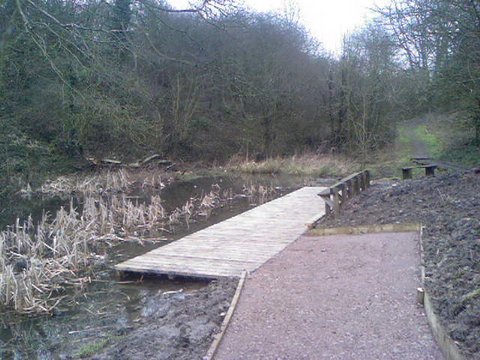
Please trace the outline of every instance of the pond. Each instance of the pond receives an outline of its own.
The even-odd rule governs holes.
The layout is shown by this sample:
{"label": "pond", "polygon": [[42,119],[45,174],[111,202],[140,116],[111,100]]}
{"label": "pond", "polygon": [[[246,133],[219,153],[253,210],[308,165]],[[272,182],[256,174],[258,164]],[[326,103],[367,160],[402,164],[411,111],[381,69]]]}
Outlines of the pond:
{"label": "pond", "polygon": [[[214,209],[208,218],[201,217],[190,221],[188,226],[184,223],[177,224],[167,236],[167,241],[141,244],[133,242],[125,242],[110,248],[103,264],[94,270],[88,285],[77,288],[73,286],[68,289],[65,300],[60,302],[52,315],[31,317],[18,315],[11,312],[4,313],[0,320],[0,359],[58,359],[79,357],[83,345],[96,338],[122,336],[156,305],[151,301],[160,292],[194,292],[206,286],[206,282],[183,279],[170,280],[162,277],[119,279],[113,269],[114,265],[124,260],[143,253],[245,211],[256,205],[255,199],[239,195],[220,207]],[[223,189],[232,189],[232,194],[243,194],[246,188],[260,185],[276,190],[271,197],[278,197],[305,185],[327,184],[332,181],[288,176],[243,176],[226,174],[222,176],[197,177],[191,180],[174,181],[159,192],[165,209],[169,211],[181,206],[189,199],[209,192],[213,184],[217,184]],[[17,216],[25,217],[31,214],[34,219],[39,218],[45,210],[53,212],[60,207],[70,203],[71,199],[62,197],[15,200],[4,209],[0,219],[2,227],[14,221]],[[140,191],[128,194],[144,202],[147,195]],[[75,204],[81,208],[81,202],[77,199]]]}

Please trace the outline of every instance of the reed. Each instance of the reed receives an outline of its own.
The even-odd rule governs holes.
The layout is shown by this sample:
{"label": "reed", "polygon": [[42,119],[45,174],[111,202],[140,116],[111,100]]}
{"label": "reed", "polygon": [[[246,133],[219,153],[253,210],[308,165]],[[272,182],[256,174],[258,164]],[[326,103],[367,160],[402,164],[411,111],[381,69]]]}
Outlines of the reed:
{"label": "reed", "polygon": [[271,199],[278,193],[276,187],[259,184],[250,184],[243,186],[243,194],[246,195],[250,202],[251,203],[262,204]]}
{"label": "reed", "polygon": [[217,184],[213,184],[209,193],[205,194],[201,199],[199,206],[198,215],[203,216],[206,218],[210,217],[213,210],[217,207],[222,206],[227,201],[231,200],[234,197],[229,195],[233,192],[230,188],[230,191],[226,191],[222,192],[220,186]]}

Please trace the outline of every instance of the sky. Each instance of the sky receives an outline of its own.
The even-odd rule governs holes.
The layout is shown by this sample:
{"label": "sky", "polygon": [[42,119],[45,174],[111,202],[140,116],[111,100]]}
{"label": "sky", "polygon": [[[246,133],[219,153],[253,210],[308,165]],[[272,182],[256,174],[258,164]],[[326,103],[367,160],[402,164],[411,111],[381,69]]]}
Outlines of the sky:
{"label": "sky", "polygon": [[[390,0],[242,0],[247,6],[254,10],[262,12],[272,12],[284,13],[285,3],[291,3],[295,4],[299,11],[298,16],[301,23],[309,30],[311,34],[321,42],[326,50],[335,54],[338,54],[341,47],[343,36],[361,26],[368,19],[373,17],[372,11],[368,10],[376,5],[381,6],[387,4]],[[169,3],[176,8],[189,8],[189,2],[195,4],[195,0],[169,0]]]}

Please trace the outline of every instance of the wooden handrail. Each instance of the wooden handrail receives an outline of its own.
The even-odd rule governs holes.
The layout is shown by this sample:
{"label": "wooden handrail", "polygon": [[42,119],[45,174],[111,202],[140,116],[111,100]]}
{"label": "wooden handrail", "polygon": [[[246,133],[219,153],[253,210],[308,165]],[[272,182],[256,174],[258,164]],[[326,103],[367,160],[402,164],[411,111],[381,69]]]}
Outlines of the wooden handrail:
{"label": "wooden handrail", "polygon": [[333,212],[335,219],[339,214],[341,208],[348,200],[362,191],[366,190],[370,185],[370,173],[367,169],[363,171],[358,172],[342,179],[338,182],[318,194],[325,202],[325,210],[327,216]]}

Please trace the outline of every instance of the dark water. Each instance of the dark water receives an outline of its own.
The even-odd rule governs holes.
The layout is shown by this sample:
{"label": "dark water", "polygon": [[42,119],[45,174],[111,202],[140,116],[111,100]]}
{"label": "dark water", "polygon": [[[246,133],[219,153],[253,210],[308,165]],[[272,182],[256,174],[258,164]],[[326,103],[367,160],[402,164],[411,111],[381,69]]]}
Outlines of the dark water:
{"label": "dark water", "polygon": [[[157,277],[139,280],[134,278],[127,281],[120,280],[112,269],[114,264],[168,243],[163,242],[144,246],[134,243],[125,243],[110,249],[105,265],[95,270],[92,282],[84,288],[68,290],[68,298],[61,302],[53,316],[41,316],[32,318],[19,316],[12,313],[3,313],[0,320],[0,359],[57,359],[77,357],[82,346],[99,338],[120,337],[130,329],[142,314],[148,313],[150,305],[146,299],[161,291],[194,291],[206,285],[204,282],[182,279],[173,280]],[[181,206],[192,197],[198,197],[210,191],[212,184],[218,184],[223,189],[233,189],[233,193],[241,193],[244,186],[261,185],[277,188],[276,196],[280,196],[304,185],[325,183],[325,181],[286,176],[282,177],[260,176],[247,177],[233,176],[203,177],[188,181],[175,182],[161,191],[161,197],[166,209],[171,210]],[[34,198],[14,201],[0,215],[0,223],[3,227],[14,222],[16,217],[25,217],[31,214],[35,219],[45,211],[55,212],[61,206],[70,204],[70,199],[48,199]],[[255,205],[248,199],[239,197],[222,208],[215,209],[209,219],[199,219],[190,223],[188,227],[184,224],[177,226],[168,239],[172,241],[245,211]],[[137,193],[139,201],[146,197],[144,193]]]}
{"label": "dark water", "polygon": [[6,226],[14,224],[17,218],[25,219],[30,215],[35,218],[40,218],[45,210],[46,211],[54,212],[62,206],[68,205],[70,200],[66,200],[65,198],[53,197],[33,196],[29,198],[14,198],[7,200],[3,200],[5,203],[0,204],[0,229],[4,230]]}

